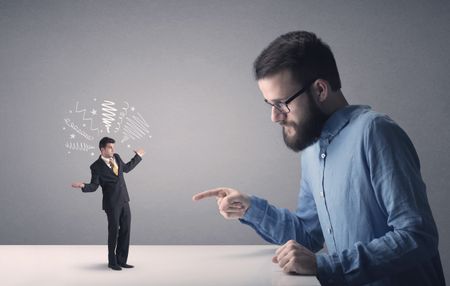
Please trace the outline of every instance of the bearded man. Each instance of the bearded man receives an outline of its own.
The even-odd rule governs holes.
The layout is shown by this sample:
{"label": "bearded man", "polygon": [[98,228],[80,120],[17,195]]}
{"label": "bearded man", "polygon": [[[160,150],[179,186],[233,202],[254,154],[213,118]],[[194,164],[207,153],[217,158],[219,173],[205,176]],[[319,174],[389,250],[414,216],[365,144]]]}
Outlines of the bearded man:
{"label": "bearded man", "polygon": [[[208,197],[217,197],[220,212],[226,219],[237,219],[255,229],[262,238],[271,243],[281,245],[272,260],[286,272],[307,275],[316,275],[322,285],[423,285],[445,285],[438,247],[438,233],[427,198],[425,185],[421,177],[419,158],[411,141],[405,132],[388,116],[376,112],[367,106],[349,105],[341,90],[341,83],[336,63],[330,47],[310,32],[299,31],[285,34],[274,40],[257,58],[254,64],[256,79],[265,101],[271,106],[271,121],[281,124],[285,144],[295,152],[302,151],[301,162],[301,182],[297,210],[293,212],[273,206],[264,199],[248,195],[231,188],[216,188],[195,195],[193,199],[198,200]],[[327,251],[320,251],[325,244]]]}

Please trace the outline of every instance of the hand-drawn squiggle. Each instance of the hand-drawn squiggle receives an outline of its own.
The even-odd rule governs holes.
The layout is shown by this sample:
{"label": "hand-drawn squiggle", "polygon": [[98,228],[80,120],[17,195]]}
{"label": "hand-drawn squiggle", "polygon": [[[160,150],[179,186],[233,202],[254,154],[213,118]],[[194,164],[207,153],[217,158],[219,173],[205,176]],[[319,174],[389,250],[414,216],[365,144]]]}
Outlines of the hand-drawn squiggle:
{"label": "hand-drawn squiggle", "polygon": [[102,104],[101,104],[103,108],[102,109],[103,112],[102,115],[103,116],[102,121],[105,125],[108,134],[110,131],[111,123],[116,120],[115,119],[114,117],[116,116],[115,111],[118,111],[112,106],[116,104],[112,101],[104,100]]}
{"label": "hand-drawn squiggle", "polygon": [[136,113],[139,115],[137,116],[133,115],[131,120],[129,116],[125,119],[127,120],[123,129],[123,134],[124,136],[120,143],[122,143],[130,139],[134,140],[139,139],[143,137],[147,134],[149,133],[148,127],[149,127],[148,123],[146,122],[140,113]]}
{"label": "hand-drawn squiggle", "polygon": [[71,127],[74,130],[79,134],[88,140],[93,140],[94,138],[93,136],[89,135],[83,131],[68,118],[64,119],[64,120],[67,126]]}
{"label": "hand-drawn squiggle", "polygon": [[86,152],[92,149],[95,149],[95,147],[91,145],[89,145],[83,142],[66,142],[65,147],[70,150],[86,151]]}
{"label": "hand-drawn squiggle", "polygon": [[124,102],[126,105],[127,106],[122,108],[123,111],[120,112],[119,115],[118,119],[120,119],[120,122],[117,122],[117,126],[114,131],[116,134],[119,130],[120,132],[121,125],[123,121],[123,120],[127,114],[127,109],[128,111],[129,106],[128,102],[124,101]]}
{"label": "hand-drawn squiggle", "polygon": [[78,110],[78,106],[79,102],[77,100],[76,105],[75,112],[78,113],[84,112],[83,113],[83,121],[90,121],[90,130],[93,131],[97,131],[97,133],[99,133],[99,129],[97,128],[94,129],[93,126],[93,119],[91,118],[87,118],[85,117],[86,111],[86,109],[84,109]]}

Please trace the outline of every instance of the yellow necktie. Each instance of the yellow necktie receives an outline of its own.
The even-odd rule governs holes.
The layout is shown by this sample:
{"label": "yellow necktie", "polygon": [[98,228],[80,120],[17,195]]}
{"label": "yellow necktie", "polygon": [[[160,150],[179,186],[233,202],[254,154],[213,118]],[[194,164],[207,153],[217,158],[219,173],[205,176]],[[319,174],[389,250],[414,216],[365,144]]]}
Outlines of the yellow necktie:
{"label": "yellow necktie", "polygon": [[112,159],[111,158],[109,162],[112,169],[115,175],[118,176],[118,168],[117,163],[116,165]]}

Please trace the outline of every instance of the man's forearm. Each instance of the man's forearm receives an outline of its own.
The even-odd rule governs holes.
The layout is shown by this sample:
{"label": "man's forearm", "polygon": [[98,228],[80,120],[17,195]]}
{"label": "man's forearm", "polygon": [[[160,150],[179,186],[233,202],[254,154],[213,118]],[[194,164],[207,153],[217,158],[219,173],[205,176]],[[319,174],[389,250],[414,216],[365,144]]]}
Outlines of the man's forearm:
{"label": "man's forearm", "polygon": [[271,243],[280,245],[285,243],[290,240],[294,240],[300,243],[312,251],[321,250],[323,242],[312,239],[301,219],[289,210],[275,207],[271,205],[264,199],[252,196],[251,199],[250,207],[240,221],[245,224],[250,225],[262,238]]}

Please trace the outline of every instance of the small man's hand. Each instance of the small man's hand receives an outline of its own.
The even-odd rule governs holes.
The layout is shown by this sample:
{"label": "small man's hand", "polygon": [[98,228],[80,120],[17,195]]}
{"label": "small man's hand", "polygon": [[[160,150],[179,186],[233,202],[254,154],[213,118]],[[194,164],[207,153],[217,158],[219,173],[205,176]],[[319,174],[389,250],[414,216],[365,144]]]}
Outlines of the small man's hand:
{"label": "small man's hand", "polygon": [[72,187],[75,188],[84,188],[85,186],[86,185],[82,182],[74,182],[73,184],[72,182]]}
{"label": "small man's hand", "polygon": [[272,258],[272,262],[280,264],[279,265],[285,273],[291,273],[307,275],[317,275],[317,265],[316,258],[315,254],[308,249],[293,240],[291,240],[276,250],[276,255]]}
{"label": "small man's hand", "polygon": [[197,194],[192,197],[193,201],[197,201],[205,198],[212,197],[216,197],[219,211],[224,218],[229,219],[237,219],[242,218],[247,210],[250,206],[250,198],[249,196],[238,191],[230,188],[217,188],[209,190]]}
{"label": "small man's hand", "polygon": [[145,154],[145,153],[144,149],[140,148],[136,150],[134,150],[135,153],[141,157]]}

